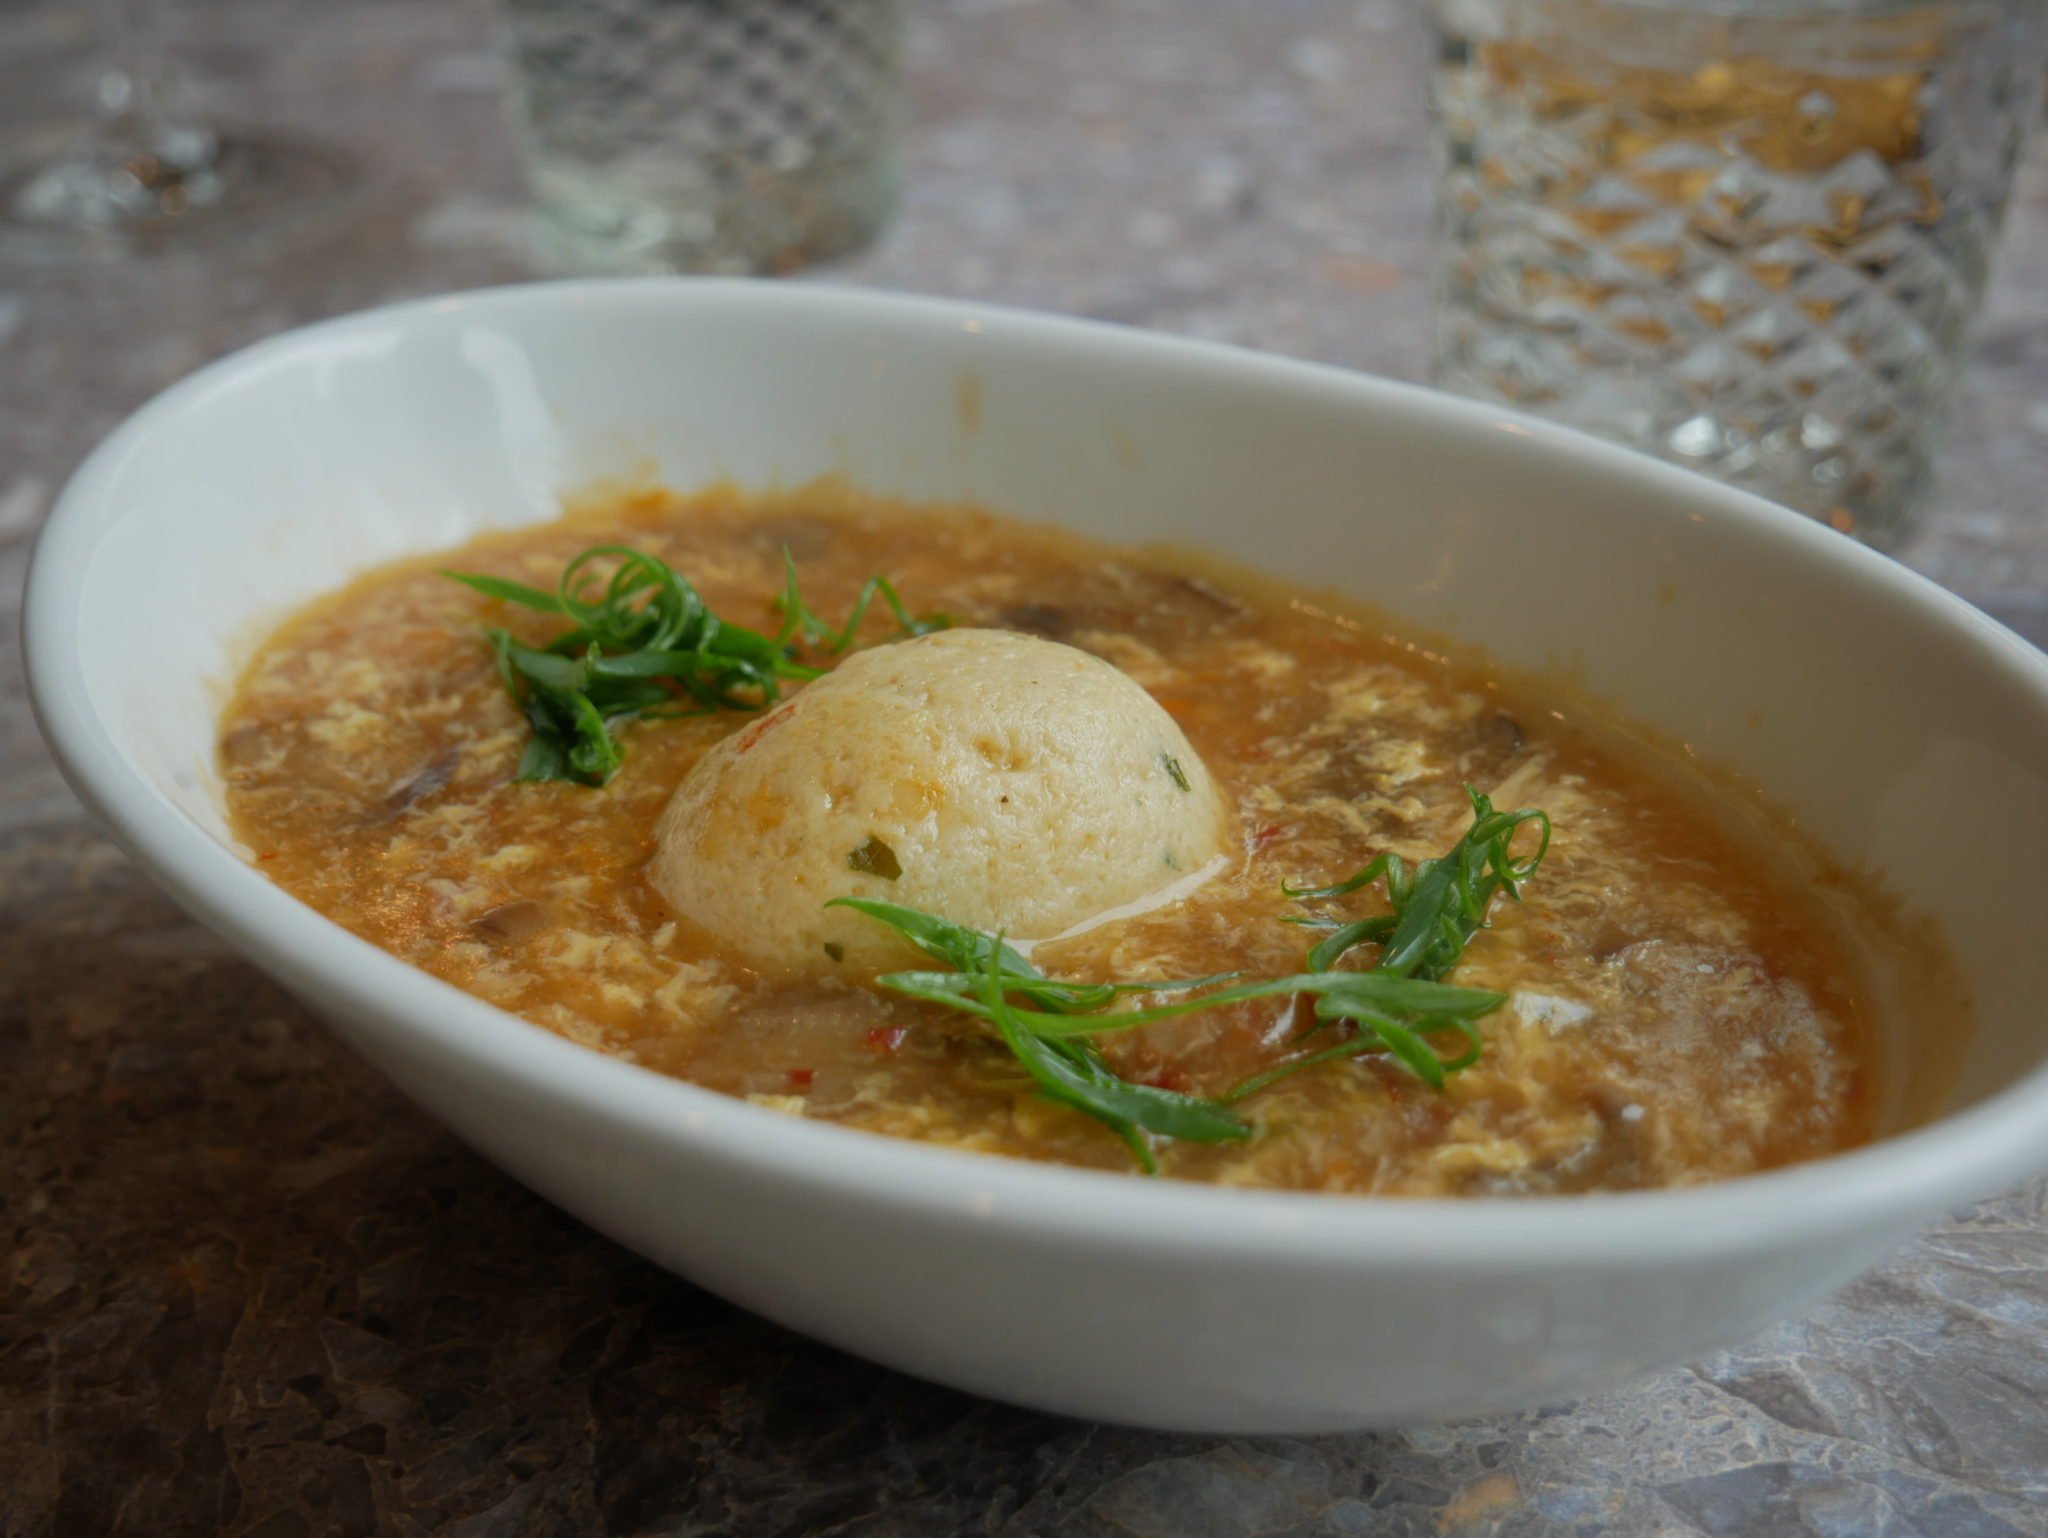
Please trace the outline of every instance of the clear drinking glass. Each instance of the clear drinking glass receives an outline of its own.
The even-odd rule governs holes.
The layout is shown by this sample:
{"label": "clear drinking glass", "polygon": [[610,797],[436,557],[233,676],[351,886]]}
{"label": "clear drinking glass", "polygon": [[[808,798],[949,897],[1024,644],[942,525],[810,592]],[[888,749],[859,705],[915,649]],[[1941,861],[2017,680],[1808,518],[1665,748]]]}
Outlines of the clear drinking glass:
{"label": "clear drinking glass", "polygon": [[545,257],[568,270],[780,272],[852,250],[873,239],[893,206],[897,186],[902,20],[901,0],[499,0],[500,34],[509,65],[511,110]]}
{"label": "clear drinking glass", "polygon": [[1724,479],[1882,546],[1897,542],[1915,509],[1986,275],[2015,165],[2034,116],[2048,45],[2048,5],[2041,0],[1435,0],[1440,46],[1433,93],[1440,172],[1437,376],[1443,386],[1555,418]]}
{"label": "clear drinking glass", "polygon": [[95,10],[103,48],[94,123],[53,159],[0,176],[0,254],[50,262],[219,249],[217,241],[249,249],[331,207],[352,178],[344,157],[323,148],[265,135],[221,132],[188,112],[165,40],[161,0],[98,0]]}

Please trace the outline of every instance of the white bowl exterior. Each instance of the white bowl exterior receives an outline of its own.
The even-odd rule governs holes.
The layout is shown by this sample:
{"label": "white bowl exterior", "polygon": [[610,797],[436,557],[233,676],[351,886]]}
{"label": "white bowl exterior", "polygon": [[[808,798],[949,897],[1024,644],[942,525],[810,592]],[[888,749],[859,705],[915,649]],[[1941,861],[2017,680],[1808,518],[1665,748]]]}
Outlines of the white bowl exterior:
{"label": "white bowl exterior", "polygon": [[1153,1429],[1237,1433],[1306,1433],[1413,1424],[1576,1397],[1744,1338],[1850,1279],[1910,1232],[1909,1221],[1844,1236],[1835,1225],[1761,1244],[1710,1230],[1675,1248],[1651,1234],[1626,1264],[1586,1256],[1519,1264],[1509,1243],[1486,1256],[1390,1237],[1378,1254],[1276,1250],[1275,1240],[1299,1235],[1285,1211],[1189,1214],[1179,1242],[1010,1221],[1000,1183],[964,1179],[940,1208],[867,1202],[856,1193],[722,1158],[721,1136],[652,1142],[515,1084],[483,1085],[414,1058],[410,1043],[367,1045],[346,1019],[329,1021],[476,1148],[538,1192],[647,1257],[772,1320],[915,1375],[1013,1403]]}
{"label": "white bowl exterior", "polygon": [[[216,365],[137,414],[80,472],[54,515],[32,573],[27,634],[36,706],[80,794],[167,888],[296,989],[424,1105],[524,1181],[620,1240],[774,1319],[928,1377],[1046,1408],[1152,1425],[1275,1432],[1389,1423],[1555,1399],[1737,1339],[1851,1276],[1933,1211],[2048,1162],[2048,1083],[2037,1003],[2048,991],[2027,853],[2048,847],[2048,668],[2031,648],[1904,570],[1770,507],[1577,437],[1405,388],[1222,349],[984,309],[810,289],[694,281],[543,286],[410,305],[300,332]],[[826,473],[911,499],[966,500],[1116,538],[1190,542],[1353,595],[1523,668],[1568,668],[1582,687],[1747,779],[1824,844],[1895,882],[1951,939],[1981,1013],[1955,1116],[1857,1154],[1705,1190],[1552,1202],[1388,1203],[1180,1188],[958,1155],[789,1120],[583,1052],[404,967],[303,910],[228,852],[211,776],[215,719],[232,666],[268,620],[372,563],[556,514],[560,495],[602,479],[797,484]]]}

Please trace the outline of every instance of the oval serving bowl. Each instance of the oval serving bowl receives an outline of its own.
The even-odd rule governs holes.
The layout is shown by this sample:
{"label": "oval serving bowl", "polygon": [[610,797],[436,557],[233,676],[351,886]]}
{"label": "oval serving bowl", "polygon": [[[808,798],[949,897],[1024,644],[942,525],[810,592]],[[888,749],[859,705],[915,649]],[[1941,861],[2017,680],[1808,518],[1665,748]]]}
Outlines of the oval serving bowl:
{"label": "oval serving bowl", "polygon": [[[2029,646],[1906,570],[1767,504],[1572,434],[1415,389],[1219,347],[1001,310],[814,288],[681,280],[529,286],[404,305],[292,332],[212,365],[135,414],[78,471],[47,525],[31,571],[24,632],[37,714],[79,796],[146,870],[466,1140],[546,1197],[660,1264],[790,1327],[921,1376],[1018,1403],[1164,1429],[1293,1432],[1387,1425],[1528,1405],[1586,1392],[1741,1339],[1853,1277],[1938,1211],[2048,1165],[2048,963],[2030,851],[2048,847],[2048,664]],[[1852,1153],[1719,1185],[1669,1192],[1527,1200],[1389,1200],[1243,1192],[978,1157],[788,1118],[586,1051],[405,966],[274,889],[230,845],[213,782],[214,719],[236,665],[270,621],[372,564],[557,515],[561,494],[613,476],[674,486],[796,484],[827,473],[906,499],[961,500],[1114,538],[1190,543],[1350,595],[1524,669],[1570,668],[1581,688],[1748,782],[1948,936],[1980,1012],[1945,1116]]]}

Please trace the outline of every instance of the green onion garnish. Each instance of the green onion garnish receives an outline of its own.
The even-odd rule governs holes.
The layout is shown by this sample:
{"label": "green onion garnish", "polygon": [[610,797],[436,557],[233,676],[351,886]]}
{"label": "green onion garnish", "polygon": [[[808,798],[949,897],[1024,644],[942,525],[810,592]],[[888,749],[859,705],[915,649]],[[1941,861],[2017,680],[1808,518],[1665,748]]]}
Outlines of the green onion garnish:
{"label": "green onion garnish", "polygon": [[[1210,1143],[1248,1138],[1252,1129],[1228,1108],[1296,1072],[1332,1060],[1380,1051],[1392,1056],[1433,1089],[1478,1060],[1482,1043],[1476,1022],[1506,1001],[1501,992],[1452,986],[1442,980],[1484,921],[1487,906],[1501,890],[1516,898],[1548,848],[1549,821],[1541,811],[1495,812],[1485,797],[1471,790],[1475,825],[1447,857],[1419,863],[1412,875],[1396,858],[1385,855],[1342,884],[1288,894],[1305,900],[1347,895],[1384,876],[1395,911],[1359,926],[1345,924],[1311,953],[1307,972],[1279,978],[1233,984],[1234,973],[1178,980],[1088,983],[1049,978],[1002,939],[899,904],[848,897],[827,904],[850,908],[895,930],[951,970],[889,972],[876,980],[885,989],[971,1015],[989,1025],[1049,1098],[1092,1116],[1122,1136],[1147,1174],[1157,1170],[1146,1134]],[[1115,1076],[1090,1038],[1225,1005],[1286,994],[1314,997],[1317,1026],[1345,1020],[1353,1034],[1327,1047],[1287,1060],[1211,1100],[1130,1082]],[[1370,970],[1336,969],[1335,959],[1371,938],[1382,941],[1380,962]],[[1538,849],[1519,861],[1508,850],[1515,828],[1531,820],[1543,830]],[[1125,995],[1183,992],[1195,996],[1142,1009],[1110,1009]],[[1442,1033],[1459,1037],[1465,1050],[1447,1059],[1429,1041]],[[1333,952],[1331,943],[1358,930]]]}
{"label": "green onion garnish", "polygon": [[785,620],[777,640],[786,640],[794,635],[837,656],[849,648],[876,596],[881,597],[898,626],[898,634],[890,639],[911,638],[950,628],[955,621],[941,612],[917,618],[908,613],[892,583],[880,575],[870,577],[860,590],[848,620],[836,631],[812,612],[801,597],[793,558],[785,545],[782,550],[785,572],[785,588],[775,601]]}
{"label": "green onion garnish", "polygon": [[[1465,790],[1473,808],[1474,824],[1446,857],[1421,861],[1411,874],[1397,855],[1382,855],[1345,880],[1330,886],[1308,889],[1282,888],[1291,899],[1311,901],[1343,897],[1384,878],[1391,912],[1351,924],[1305,918],[1288,921],[1333,931],[1308,954],[1310,970],[1328,970],[1353,947],[1372,940],[1383,946],[1374,970],[1433,980],[1443,978],[1461,959],[1466,943],[1484,924],[1487,907],[1499,891],[1519,900],[1521,883],[1531,876],[1547,852],[1552,831],[1549,816],[1537,809],[1497,812],[1488,798],[1468,786]],[[1519,826],[1533,821],[1540,831],[1536,849],[1518,862],[1509,848]]]}
{"label": "green onion garnish", "polygon": [[[912,619],[885,578],[870,578],[846,624],[835,632],[822,625],[800,598],[793,561],[784,549],[785,587],[777,601],[784,622],[773,637],[722,620],[710,611],[692,584],[657,557],[625,546],[598,546],[581,553],[566,566],[554,593],[486,574],[443,573],[491,598],[564,617],[572,627],[539,648],[527,646],[500,628],[486,628],[505,687],[533,731],[514,777],[519,782],[565,780],[596,787],[616,774],[623,754],[613,726],[626,721],[764,708],[780,699],[782,683],[816,678],[822,671],[794,660],[797,638],[837,654],[849,647],[874,597],[880,593],[907,637],[949,625],[944,615]],[[609,558],[619,565],[601,585],[591,566]]]}

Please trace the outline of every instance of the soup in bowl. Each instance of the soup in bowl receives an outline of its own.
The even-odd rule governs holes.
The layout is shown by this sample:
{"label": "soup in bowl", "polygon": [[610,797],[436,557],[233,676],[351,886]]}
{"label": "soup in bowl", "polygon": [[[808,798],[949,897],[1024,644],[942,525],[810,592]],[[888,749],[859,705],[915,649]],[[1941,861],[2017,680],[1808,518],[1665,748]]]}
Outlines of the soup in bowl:
{"label": "soup in bowl", "polygon": [[642,1252],[767,1315],[910,1371],[1029,1404],[1156,1425],[1281,1431],[1392,1423],[1557,1398],[1733,1340],[1856,1273],[1943,1204],[1983,1193],[2041,1163],[2048,1098],[2023,860],[2048,825],[2048,688],[2034,652],[1918,578],[1774,509],[1585,440],[1414,390],[1225,350],[995,311],[820,291],[690,282],[535,287],[405,307],[311,329],[218,364],[138,414],[80,471],[37,554],[27,627],[37,708],[79,791],[166,887],[282,979],[435,1114],[530,1185]]}
{"label": "soup in bowl", "polygon": [[1738,785],[1531,681],[1417,643],[1335,597],[1164,549],[1119,546],[958,508],[904,508],[823,484],[773,497],[645,492],[599,497],[568,518],[378,570],[307,608],[263,644],[222,718],[220,767],[233,831],[262,873],[355,933],[464,990],[583,1044],[787,1114],[973,1151],[1242,1186],[1408,1196],[1538,1195],[1690,1185],[1841,1151],[1930,1102],[1971,1013],[1943,941],[1907,928],[1872,884],[1846,876]]}

